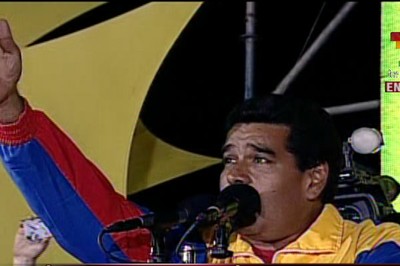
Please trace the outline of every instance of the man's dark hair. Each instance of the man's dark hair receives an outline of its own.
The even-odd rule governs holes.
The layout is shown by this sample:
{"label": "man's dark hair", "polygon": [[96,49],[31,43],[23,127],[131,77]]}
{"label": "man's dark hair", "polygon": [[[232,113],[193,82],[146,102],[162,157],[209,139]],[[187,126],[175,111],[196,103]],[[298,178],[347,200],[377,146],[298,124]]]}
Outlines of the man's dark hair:
{"label": "man's dark hair", "polygon": [[234,108],[227,118],[226,129],[226,134],[236,123],[257,123],[278,124],[288,126],[290,130],[287,143],[287,150],[295,156],[297,162],[298,168],[302,171],[312,168],[322,163],[327,162],[329,166],[329,173],[326,186],[322,194],[321,199],[323,203],[331,202],[335,194],[338,176],[342,165],[341,141],[330,115],[322,108],[317,104],[309,100],[274,94],[270,94],[261,98],[253,98],[245,101]]}

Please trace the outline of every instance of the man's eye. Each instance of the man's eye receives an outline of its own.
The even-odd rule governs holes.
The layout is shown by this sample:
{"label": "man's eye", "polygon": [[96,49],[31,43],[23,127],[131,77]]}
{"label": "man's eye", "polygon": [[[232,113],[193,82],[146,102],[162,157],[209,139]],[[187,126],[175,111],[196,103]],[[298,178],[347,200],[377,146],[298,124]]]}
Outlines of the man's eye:
{"label": "man's eye", "polygon": [[254,161],[256,162],[254,163],[261,164],[265,164],[271,161],[267,159],[262,157],[255,157]]}
{"label": "man's eye", "polygon": [[236,162],[236,160],[232,158],[226,157],[224,158],[223,159],[223,163],[226,164],[232,164]]}

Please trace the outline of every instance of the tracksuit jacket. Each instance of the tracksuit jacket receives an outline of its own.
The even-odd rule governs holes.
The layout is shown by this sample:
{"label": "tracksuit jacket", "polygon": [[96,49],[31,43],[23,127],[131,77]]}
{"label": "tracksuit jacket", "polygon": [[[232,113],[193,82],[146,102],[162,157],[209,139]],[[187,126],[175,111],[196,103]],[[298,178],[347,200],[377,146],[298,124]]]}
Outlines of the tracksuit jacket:
{"label": "tracksuit jacket", "polygon": [[[102,172],[88,159],[82,153],[68,136],[61,130],[42,112],[31,108],[25,100],[25,110],[14,124],[0,125],[0,155],[6,169],[34,212],[42,219],[60,245],[68,252],[85,263],[102,263],[115,262],[98,246],[97,237],[104,227],[117,221],[131,218],[143,214],[143,209],[116,192]],[[273,262],[319,263],[342,262],[376,263],[383,262],[400,262],[400,226],[391,222],[376,226],[370,220],[359,224],[343,220],[333,205],[326,205],[322,213],[314,223],[303,235],[283,249],[275,253]],[[139,229],[110,235],[106,233],[103,246],[115,256],[133,262],[139,261],[147,262],[150,251],[150,232],[146,229]],[[232,260],[222,261],[213,260],[212,262],[255,263],[264,262],[255,256],[249,244],[238,236],[233,238],[230,247],[234,254]]]}

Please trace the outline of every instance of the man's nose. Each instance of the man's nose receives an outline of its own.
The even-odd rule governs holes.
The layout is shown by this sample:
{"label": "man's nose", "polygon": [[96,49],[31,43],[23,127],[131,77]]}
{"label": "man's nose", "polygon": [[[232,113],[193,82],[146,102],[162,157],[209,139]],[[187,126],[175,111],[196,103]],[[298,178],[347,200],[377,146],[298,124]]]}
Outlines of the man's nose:
{"label": "man's nose", "polygon": [[238,165],[232,169],[227,174],[227,180],[229,183],[230,184],[249,184],[251,181],[249,173],[249,171],[245,166],[241,165]]}

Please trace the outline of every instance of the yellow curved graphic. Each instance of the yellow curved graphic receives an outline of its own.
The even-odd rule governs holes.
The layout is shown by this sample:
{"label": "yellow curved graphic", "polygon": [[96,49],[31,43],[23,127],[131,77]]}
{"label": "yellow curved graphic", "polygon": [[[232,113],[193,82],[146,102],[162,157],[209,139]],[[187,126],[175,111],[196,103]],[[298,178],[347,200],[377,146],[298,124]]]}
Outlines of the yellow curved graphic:
{"label": "yellow curved graphic", "polygon": [[128,179],[128,195],[172,179],[195,171],[211,165],[219,163],[222,159],[203,156],[182,150],[168,144],[156,137],[149,131],[145,128],[143,124],[139,121],[136,128],[134,140],[131,152]]}
{"label": "yellow curved graphic", "polygon": [[111,179],[116,189],[125,195],[129,152],[134,130],[144,98],[159,67],[176,38],[199,5],[198,3],[152,3],[92,27],[40,45],[24,49],[24,72],[20,85],[20,90],[30,101],[32,105],[46,111],[71,137],[89,158],[93,160]]}

